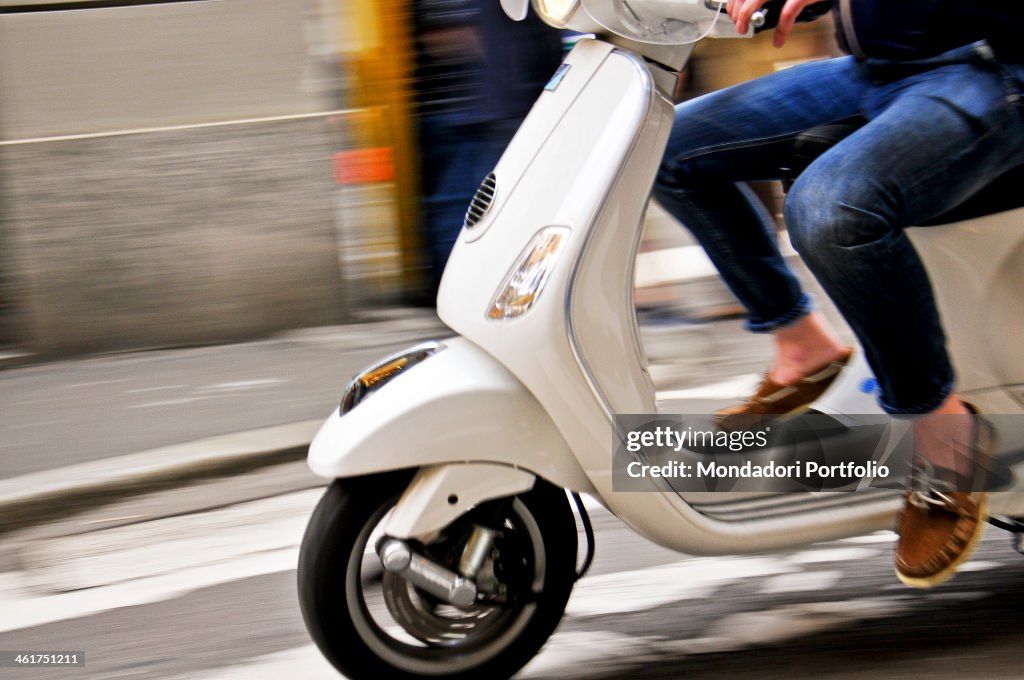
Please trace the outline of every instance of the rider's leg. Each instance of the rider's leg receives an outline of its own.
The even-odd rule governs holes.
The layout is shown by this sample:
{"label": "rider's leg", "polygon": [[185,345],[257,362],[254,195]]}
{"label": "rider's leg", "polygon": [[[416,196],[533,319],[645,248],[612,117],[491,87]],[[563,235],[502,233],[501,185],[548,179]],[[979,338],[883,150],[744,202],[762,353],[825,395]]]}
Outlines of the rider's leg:
{"label": "rider's leg", "polygon": [[778,328],[772,332],[775,348],[775,357],[767,376],[773,382],[783,385],[790,385],[796,383],[815,369],[845,356],[848,350],[821,314],[812,311],[791,324]]}
{"label": "rider's leg", "polygon": [[799,178],[787,197],[786,215],[791,241],[856,333],[880,383],[882,407],[891,414],[926,414],[938,409],[954,391],[954,374],[945,346],[945,339],[927,274],[904,229],[950,209],[1000,174],[1024,161],[1024,113],[1007,101],[999,77],[967,63],[936,69],[925,77],[892,84],[890,97],[877,97],[884,108],[866,125],[815,161]]}
{"label": "rider's leg", "polygon": [[923,473],[917,473],[901,519],[896,571],[910,585],[928,587],[948,579],[971,551],[984,525],[987,495],[969,484],[978,481],[972,470],[992,453],[991,427],[981,418],[967,417],[967,407],[954,392],[954,376],[928,276],[903,227],[924,221],[950,208],[1005,171],[1024,162],[1024,117],[1005,89],[1006,81],[987,69],[967,64],[948,66],[878,88],[872,95],[876,105],[869,124],[818,159],[800,178],[788,197],[786,213],[792,241],[857,335],[882,388],[881,403],[887,412],[898,415],[926,414],[914,421],[915,449]]}
{"label": "rider's leg", "polygon": [[839,59],[802,65],[681,104],[653,193],[663,206],[694,233],[734,294],[749,312],[747,326],[751,331],[773,333],[777,353],[768,377],[783,384],[790,384],[842,356],[846,350],[821,317],[811,311],[811,302],[782,258],[775,241],[773,221],[737,181],[775,179],[792,138],[809,127],[850,117],[858,113],[858,91],[863,85],[851,59]]}

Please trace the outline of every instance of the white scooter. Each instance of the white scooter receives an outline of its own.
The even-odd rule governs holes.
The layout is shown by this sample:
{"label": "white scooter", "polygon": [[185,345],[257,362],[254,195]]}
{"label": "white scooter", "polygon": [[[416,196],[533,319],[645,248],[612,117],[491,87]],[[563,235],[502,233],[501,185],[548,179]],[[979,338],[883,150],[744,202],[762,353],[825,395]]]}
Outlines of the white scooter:
{"label": "white scooter", "polygon": [[[724,12],[725,0],[536,0],[533,6],[547,22],[597,36],[579,41],[548,85],[497,166],[480,186],[444,275],[438,299],[438,315],[457,335],[391,356],[356,376],[309,448],[309,465],[316,474],[334,480],[312,517],[302,544],[298,574],[300,602],[309,632],[327,659],[348,678],[508,678],[534,656],[558,624],[574,584],[593,556],[593,538],[579,494],[589,494],[639,534],[664,547],[694,555],[735,554],[779,550],[891,528],[901,501],[896,491],[747,493],[676,491],[660,477],[633,480],[643,492],[619,490],[612,451],[625,435],[616,414],[679,413],[685,405],[657,402],[638,332],[632,282],[648,196],[673,122],[671,91],[697,39],[739,37]],[[1024,325],[1024,208],[999,205],[1000,212],[914,232],[913,238],[934,278],[963,392],[987,413],[1020,414],[1024,408],[1024,361],[1017,345]],[[866,363],[855,359],[814,408],[840,422],[850,414],[877,414]],[[1024,493],[994,493],[992,511],[1012,531],[1024,513]],[[1001,427],[1002,456],[1015,490],[1021,486],[1014,445],[1024,441],[1009,417]],[[501,0],[509,16],[522,20],[528,8],[526,0]],[[773,2],[753,23],[770,26],[782,2]],[[583,565],[578,568],[578,522],[586,538]]]}

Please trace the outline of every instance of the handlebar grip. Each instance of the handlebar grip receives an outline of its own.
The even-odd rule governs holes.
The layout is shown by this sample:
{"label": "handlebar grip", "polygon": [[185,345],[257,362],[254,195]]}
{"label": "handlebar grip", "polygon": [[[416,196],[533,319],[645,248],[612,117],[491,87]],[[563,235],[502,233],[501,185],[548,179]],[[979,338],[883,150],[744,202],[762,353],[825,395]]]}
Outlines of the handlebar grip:
{"label": "handlebar grip", "polygon": [[[778,24],[786,0],[770,0],[752,16],[751,23],[755,33],[775,28]],[[806,23],[816,20],[830,11],[834,4],[834,0],[821,0],[805,7],[796,18],[796,23]]]}

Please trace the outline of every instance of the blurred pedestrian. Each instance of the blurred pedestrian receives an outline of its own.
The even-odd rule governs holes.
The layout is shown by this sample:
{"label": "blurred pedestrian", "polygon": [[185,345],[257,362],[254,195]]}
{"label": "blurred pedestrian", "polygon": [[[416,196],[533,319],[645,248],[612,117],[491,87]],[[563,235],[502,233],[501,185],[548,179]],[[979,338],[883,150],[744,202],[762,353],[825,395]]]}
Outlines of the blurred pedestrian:
{"label": "blurred pedestrian", "polygon": [[494,167],[521,122],[563,58],[561,34],[532,15],[522,22],[514,22],[505,15],[497,0],[414,0],[417,66],[414,73],[418,139],[421,163],[421,231],[431,276],[433,300],[447,259],[462,227],[467,206],[481,181]]}

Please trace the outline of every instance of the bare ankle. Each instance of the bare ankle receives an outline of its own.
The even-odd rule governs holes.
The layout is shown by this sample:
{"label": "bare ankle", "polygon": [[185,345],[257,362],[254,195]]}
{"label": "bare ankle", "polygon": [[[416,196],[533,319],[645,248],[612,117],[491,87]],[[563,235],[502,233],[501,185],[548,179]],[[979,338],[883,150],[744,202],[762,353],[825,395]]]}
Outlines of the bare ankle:
{"label": "bare ankle", "polygon": [[921,417],[914,422],[915,454],[937,467],[953,471],[962,476],[970,476],[974,462],[970,453],[970,443],[973,439],[974,421],[970,411],[956,394],[951,394],[937,409]]}
{"label": "bare ankle", "polygon": [[849,350],[838,338],[820,315],[812,312],[790,325],[778,330],[774,333],[776,356],[767,376],[774,382],[785,385],[793,384],[833,361],[839,360],[848,355]]}

